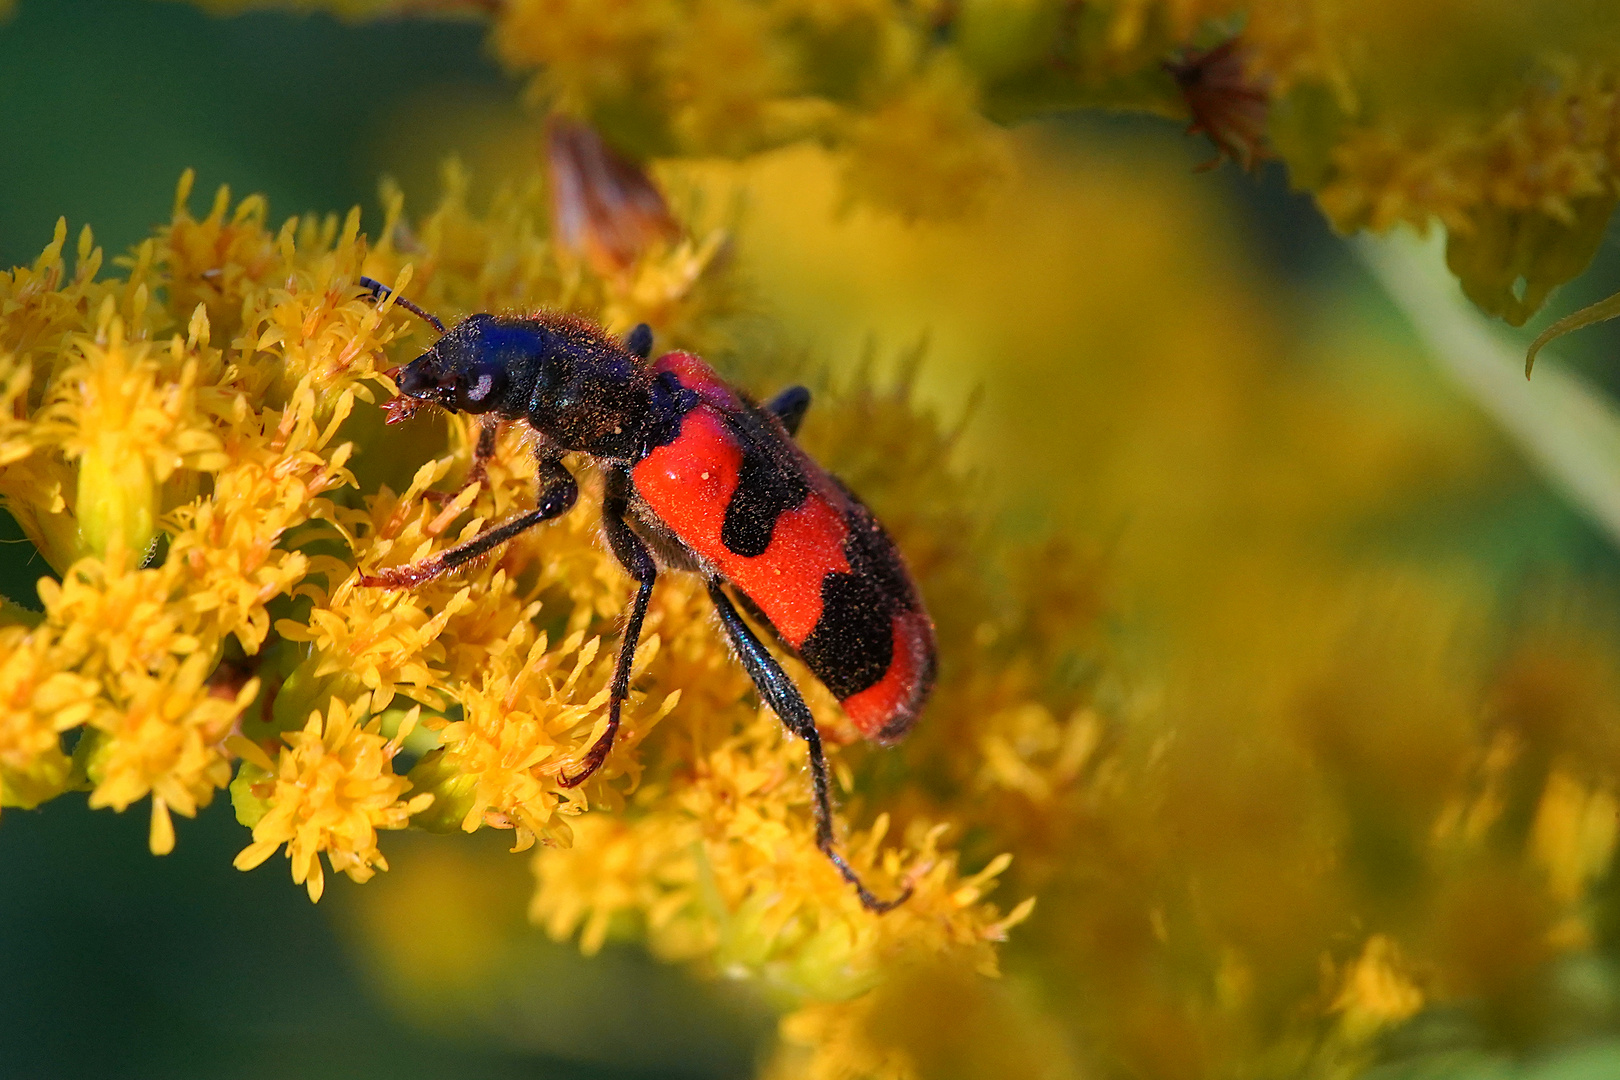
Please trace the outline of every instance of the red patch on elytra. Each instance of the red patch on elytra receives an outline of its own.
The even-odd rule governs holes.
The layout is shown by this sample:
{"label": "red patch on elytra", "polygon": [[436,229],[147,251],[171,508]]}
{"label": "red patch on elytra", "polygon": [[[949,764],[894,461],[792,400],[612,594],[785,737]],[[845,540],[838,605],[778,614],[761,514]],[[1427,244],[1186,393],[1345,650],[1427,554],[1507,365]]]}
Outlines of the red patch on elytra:
{"label": "red patch on elytra", "polygon": [[726,547],[721,536],[726,513],[737,485],[744,451],[722,410],[705,403],[687,413],[675,441],[657,448],[632,469],[632,482],[643,500],[682,542],[757,605],[787,642],[797,648],[811,632],[822,614],[821,584],[826,574],[850,571],[843,548],[848,530],[843,514],[827,493],[813,487],[803,504],[778,516],[768,548],[757,556],[740,556]]}
{"label": "red patch on elytra", "polygon": [[910,728],[931,685],[925,674],[934,649],[932,628],[926,616],[916,612],[906,612],[893,617],[894,652],[890,665],[877,683],[844,699],[842,703],[845,713],[866,738],[887,742],[897,739]]}
{"label": "red patch on elytra", "polygon": [[815,628],[823,613],[822,584],[827,574],[848,572],[850,568],[843,549],[848,529],[841,514],[813,489],[802,505],[779,516],[768,548],[756,557],[745,557],[726,552],[720,566],[726,578],[760,608],[785,641],[797,649]]}
{"label": "red patch on elytra", "polygon": [[630,471],[635,489],[661,519],[686,544],[702,556],[713,560],[724,548],[720,536],[726,509],[736,488],[743,452],[721,414],[708,406],[700,406],[686,414],[675,440],[656,448]]}

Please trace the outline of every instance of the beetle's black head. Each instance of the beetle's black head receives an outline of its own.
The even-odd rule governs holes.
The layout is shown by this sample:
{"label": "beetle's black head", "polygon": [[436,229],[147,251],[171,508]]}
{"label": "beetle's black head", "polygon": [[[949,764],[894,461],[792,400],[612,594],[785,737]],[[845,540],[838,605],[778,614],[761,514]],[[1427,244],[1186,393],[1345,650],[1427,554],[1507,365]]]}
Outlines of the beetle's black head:
{"label": "beetle's black head", "polygon": [[508,400],[515,368],[525,367],[534,343],[520,340],[492,314],[474,314],[453,327],[430,349],[402,368],[397,379],[401,395],[453,411],[477,414],[501,410]]}

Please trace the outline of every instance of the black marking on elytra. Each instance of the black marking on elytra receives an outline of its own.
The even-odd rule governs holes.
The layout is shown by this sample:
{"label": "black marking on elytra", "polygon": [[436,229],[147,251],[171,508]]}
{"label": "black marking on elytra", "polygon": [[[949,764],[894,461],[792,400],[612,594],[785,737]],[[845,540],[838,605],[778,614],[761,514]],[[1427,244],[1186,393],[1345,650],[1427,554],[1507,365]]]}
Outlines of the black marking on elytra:
{"label": "black marking on elytra", "polygon": [[845,545],[845,553],[853,572],[858,573],[893,604],[895,611],[922,611],[922,605],[911,578],[894,543],[869,509],[837,476],[828,476],[849,500],[845,518],[849,533]]}
{"label": "black marking on elytra", "polygon": [[804,477],[791,464],[764,452],[746,442],[736,487],[728,503],[721,531],[721,541],[728,550],[740,556],[753,557],[763,554],[770,545],[778,518],[784,513],[803,504],[809,493],[809,487]]}
{"label": "black marking on elytra", "polygon": [[819,621],[798,649],[807,665],[839,700],[844,700],[880,682],[893,661],[893,609],[887,598],[856,573],[831,573],[822,580],[823,611]]}
{"label": "black marking on elytra", "polygon": [[819,621],[798,649],[806,664],[841,701],[880,682],[892,664],[894,651],[893,618],[905,612],[918,610],[920,601],[893,544],[866,506],[844,489],[850,500],[845,516],[849,531],[843,549],[851,570],[827,575],[822,582],[823,609]]}
{"label": "black marking on elytra", "polygon": [[670,444],[678,438],[686,415],[700,403],[699,394],[682,384],[672,372],[662,372],[652,380],[649,392],[649,405],[643,427],[643,439],[632,459],[633,463],[642,460],[658,447]]}

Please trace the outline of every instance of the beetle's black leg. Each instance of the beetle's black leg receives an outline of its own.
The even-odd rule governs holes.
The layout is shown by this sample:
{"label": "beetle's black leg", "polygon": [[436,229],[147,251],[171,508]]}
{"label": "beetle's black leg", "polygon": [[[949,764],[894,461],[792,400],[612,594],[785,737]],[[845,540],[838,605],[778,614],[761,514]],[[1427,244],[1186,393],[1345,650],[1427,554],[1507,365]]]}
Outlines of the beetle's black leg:
{"label": "beetle's black leg", "polygon": [[765,404],[765,408],[780,420],[790,435],[796,435],[802,421],[811,403],[811,394],[807,387],[801,386],[793,386],[785,389]]}
{"label": "beetle's black leg", "polygon": [[836,848],[831,807],[829,778],[820,736],[812,714],[795,684],[739,615],[717,580],[710,579],[708,588],[728,637],[759,693],[791,732],[807,741],[812,779],[817,846],[837,868],[846,881],[856,889],[863,906],[876,913],[883,913],[905,902],[913,892],[909,885],[894,899],[882,902],[872,894]]}
{"label": "beetle's black leg", "polygon": [[645,323],[639,323],[626,334],[624,341],[624,346],[628,352],[643,360],[648,359],[652,350],[653,342],[653,333],[651,327]]}
{"label": "beetle's black leg", "polygon": [[474,452],[472,465],[462,486],[465,487],[482,482],[486,476],[487,463],[494,456],[502,420],[499,416],[493,413],[487,413],[479,418],[479,435]]}
{"label": "beetle's black leg", "polygon": [[615,467],[607,471],[603,503],[603,525],[611,549],[638,586],[623,633],[610,691],[609,716],[605,730],[584,756],[579,773],[559,777],[562,787],[575,787],[591,776],[603,763],[615,740],[624,702],[628,695],[630,675],[644,620],[657,576],[657,566],[647,547],[624,521],[628,506],[628,479],[623,469]]}
{"label": "beetle's black leg", "polygon": [[383,569],[374,575],[361,574],[359,583],[363,586],[412,587],[477,558],[539,523],[558,517],[572,507],[577,497],[577,483],[556,457],[541,458],[539,472],[539,491],[536,509],[486,531],[458,546],[416,563]]}
{"label": "beetle's black leg", "polygon": [[485,414],[480,420],[480,434],[475,450],[472,475],[481,480],[488,460],[494,455],[501,421],[499,417],[492,414]]}

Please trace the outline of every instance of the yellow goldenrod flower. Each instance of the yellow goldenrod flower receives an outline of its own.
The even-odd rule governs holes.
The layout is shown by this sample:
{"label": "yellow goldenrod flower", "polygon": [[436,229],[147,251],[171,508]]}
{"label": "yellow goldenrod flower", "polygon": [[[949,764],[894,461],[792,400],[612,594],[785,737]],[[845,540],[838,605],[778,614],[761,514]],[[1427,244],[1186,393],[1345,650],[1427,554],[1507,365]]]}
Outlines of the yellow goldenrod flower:
{"label": "yellow goldenrod flower", "polygon": [[424,793],[402,800],[411,783],[391,771],[391,763],[416,721],[417,710],[407,714],[393,740],[381,737],[378,718],[363,726],[357,721],[369,714],[370,702],[364,696],[350,704],[333,698],[324,717],[313,712],[303,730],[283,733],[284,747],[273,762],[260,747],[239,738],[232,742],[247,762],[239,782],[269,807],[253,826],[253,841],[234,860],[239,870],[256,868],[285,844],[294,883],[305,884],[312,902],[321,899],[325,880],[320,855],[324,853],[334,870],[362,883],[388,864],[376,846],[376,830],[405,828],[411,816],[427,808],[434,796]]}
{"label": "yellow goldenrod flower", "polygon": [[[525,656],[513,647],[509,662],[470,684],[462,701],[465,718],[440,732],[444,745],[440,760],[424,764],[426,773],[445,772],[475,779],[466,793],[453,800],[461,829],[471,832],[488,823],[515,830],[514,851],[527,849],[538,839],[566,845],[572,833],[555,815],[578,813],[584,806],[565,795],[559,778],[568,756],[606,701],[604,665],[594,665],[600,641],[577,632],[553,649],[544,633],[532,638],[532,623],[514,627],[508,641],[515,646],[526,637],[533,640]],[[579,682],[588,671],[591,677],[591,697],[584,701]]]}
{"label": "yellow goldenrod flower", "polygon": [[129,672],[108,683],[107,692],[115,706],[90,718],[95,728],[84,736],[93,746],[86,765],[93,786],[90,807],[110,807],[120,811],[150,793],[152,800],[151,848],[154,854],[167,854],[175,842],[169,811],[191,817],[230,781],[230,763],[221,743],[257,692],[257,683],[251,680],[235,693],[218,694],[206,681],[214,658],[195,652],[182,661],[165,665],[160,673]]}
{"label": "yellow goldenrod flower", "polygon": [[556,937],[583,929],[582,943],[591,951],[599,948],[616,917],[633,915],[656,953],[669,958],[702,958],[717,971],[754,976],[790,1001],[842,999],[869,989],[885,965],[900,956],[959,955],[992,974],[997,968],[992,944],[1028,915],[1032,901],[1004,916],[981,898],[1011,861],[1004,856],[966,879],[957,872],[955,857],[939,849],[946,828],[914,820],[899,845],[885,845],[888,821],[881,816],[871,829],[843,839],[848,859],[868,880],[906,882],[915,889],[910,901],[876,920],[866,915],[842,879],[814,847],[801,768],[784,766],[781,726],[770,714],[757,714],[742,734],[721,739],[699,759],[697,783],[666,781],[639,789],[622,824],[578,821],[579,841],[571,849],[541,852],[535,863],[540,886],[530,913]]}
{"label": "yellow goldenrod flower", "polygon": [[0,755],[0,806],[32,807],[62,792],[72,767],[60,746],[61,735],[90,721],[107,706],[98,699],[99,684],[93,679],[63,669],[54,634],[46,626],[34,629],[16,625],[0,628]]}
{"label": "yellow goldenrod flower", "polygon": [[[84,551],[106,558],[140,558],[156,536],[161,487],[182,468],[197,472],[219,470],[226,462],[212,424],[202,415],[196,390],[197,372],[195,361],[167,373],[148,343],[126,343],[123,322],[114,313],[114,300],[108,296],[98,314],[95,338],[78,344],[55,379],[56,393],[39,419],[38,435],[78,468],[76,508]],[[145,307],[144,286],[136,298],[137,310]]]}

